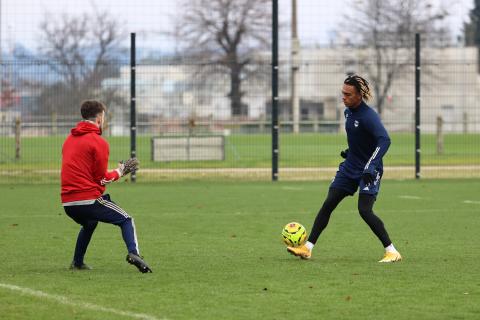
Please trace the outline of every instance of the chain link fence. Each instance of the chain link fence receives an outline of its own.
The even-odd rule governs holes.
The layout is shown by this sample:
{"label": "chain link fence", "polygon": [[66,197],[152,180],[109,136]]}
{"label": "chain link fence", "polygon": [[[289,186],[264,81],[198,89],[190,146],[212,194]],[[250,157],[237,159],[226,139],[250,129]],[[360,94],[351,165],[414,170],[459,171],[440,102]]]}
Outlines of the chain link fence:
{"label": "chain link fence", "polygon": [[[225,66],[200,57],[171,57],[139,60],[136,67],[137,153],[141,163],[137,181],[153,181],[175,179],[270,179],[271,157],[271,68],[269,52],[259,52],[256,59],[249,62],[248,71],[239,75],[240,95],[232,97],[232,78]],[[100,71],[75,82],[65,80],[49,62],[27,61],[2,61],[2,77],[0,123],[0,173],[2,183],[58,181],[62,144],[69,131],[80,119],[79,109],[80,101],[87,98],[101,99],[108,105],[107,124],[103,134],[111,146],[110,158],[112,167],[130,155],[130,61],[118,61],[104,65]],[[280,128],[279,179],[331,179],[340,161],[339,152],[347,146],[343,125],[343,106],[341,100],[341,86],[346,75],[353,72],[367,76],[378,69],[387,70],[388,65],[379,65],[368,57],[368,50],[323,48],[302,50],[297,61],[280,56],[279,111]],[[477,102],[480,95],[476,48],[448,48],[444,49],[425,49],[422,53],[421,104],[421,160],[423,177],[478,177],[480,169],[480,109]],[[397,69],[388,89],[372,101],[371,105],[377,108],[382,98],[381,117],[392,138],[392,145],[384,160],[386,178],[414,178],[415,84],[414,61],[409,61]],[[73,67],[80,74],[88,74],[94,68],[93,62]]]}

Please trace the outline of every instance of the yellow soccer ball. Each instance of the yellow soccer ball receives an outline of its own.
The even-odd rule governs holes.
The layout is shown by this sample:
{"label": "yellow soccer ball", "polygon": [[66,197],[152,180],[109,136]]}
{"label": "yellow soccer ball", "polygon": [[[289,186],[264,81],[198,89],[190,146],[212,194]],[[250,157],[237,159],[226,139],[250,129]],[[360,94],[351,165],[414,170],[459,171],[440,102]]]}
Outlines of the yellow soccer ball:
{"label": "yellow soccer ball", "polygon": [[305,242],[307,237],[307,233],[305,228],[304,226],[297,222],[291,222],[286,225],[283,229],[282,234],[284,243],[288,246],[295,247],[302,246]]}

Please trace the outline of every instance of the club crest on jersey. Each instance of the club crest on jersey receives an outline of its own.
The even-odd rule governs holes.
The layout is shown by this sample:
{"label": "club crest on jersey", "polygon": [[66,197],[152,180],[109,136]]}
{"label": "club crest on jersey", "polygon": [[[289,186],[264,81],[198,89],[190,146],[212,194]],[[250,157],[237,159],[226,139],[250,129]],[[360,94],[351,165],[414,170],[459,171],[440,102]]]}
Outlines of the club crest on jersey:
{"label": "club crest on jersey", "polygon": [[354,126],[357,127],[359,126],[359,124],[358,120],[355,120],[354,122]]}

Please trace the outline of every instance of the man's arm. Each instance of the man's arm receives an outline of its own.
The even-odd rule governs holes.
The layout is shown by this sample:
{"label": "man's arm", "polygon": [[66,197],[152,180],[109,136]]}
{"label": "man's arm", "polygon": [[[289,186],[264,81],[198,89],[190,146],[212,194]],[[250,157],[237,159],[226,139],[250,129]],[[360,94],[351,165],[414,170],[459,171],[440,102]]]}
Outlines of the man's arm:
{"label": "man's arm", "polygon": [[110,171],[105,172],[105,173],[100,182],[101,185],[105,185],[115,181],[119,179],[121,177],[121,173],[118,167],[117,169]]}
{"label": "man's arm", "polygon": [[379,117],[375,114],[370,120],[367,129],[375,138],[376,142],[376,146],[372,154],[366,164],[364,168],[364,173],[368,173],[373,174],[379,165],[383,157],[388,150],[391,143],[390,138],[385,128],[381,122]]}
{"label": "man's arm", "polygon": [[114,170],[108,171],[109,147],[108,143],[102,139],[99,144],[96,145],[95,152],[95,159],[94,163],[95,167],[94,175],[95,181],[101,185],[105,185],[115,181],[121,177],[122,173],[120,167]]}
{"label": "man's arm", "polygon": [[119,178],[124,176],[139,169],[139,163],[138,159],[134,158],[131,158],[125,161],[120,161],[119,164],[118,168],[112,171],[107,171],[101,181],[101,184],[104,185],[110,183],[119,179]]}

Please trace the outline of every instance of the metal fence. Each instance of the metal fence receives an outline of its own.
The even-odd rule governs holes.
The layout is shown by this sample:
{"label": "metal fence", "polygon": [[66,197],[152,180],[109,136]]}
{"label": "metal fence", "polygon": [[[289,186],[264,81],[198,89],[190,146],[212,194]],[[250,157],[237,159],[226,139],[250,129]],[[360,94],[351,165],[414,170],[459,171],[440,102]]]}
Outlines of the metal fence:
{"label": "metal fence", "polygon": [[[233,97],[231,75],[224,65],[212,63],[201,57],[166,57],[136,61],[137,154],[142,164],[137,181],[154,181],[174,179],[271,179],[271,61],[269,52],[259,52],[240,76],[239,96]],[[2,61],[1,107],[0,112],[0,180],[5,183],[58,181],[59,175],[62,143],[69,131],[80,119],[79,108],[81,99],[98,98],[108,104],[107,123],[104,135],[110,144],[110,167],[130,156],[130,62],[126,60],[111,61],[95,72],[93,63],[72,67],[79,76],[75,81],[63,76],[49,63],[24,59],[20,61]],[[379,65],[368,57],[368,49],[335,48],[303,49],[297,61],[281,55],[279,63],[279,116],[280,124],[279,179],[331,179],[340,161],[339,152],[347,147],[340,91],[345,75],[354,72],[367,76],[384,73],[386,79],[389,65]],[[423,177],[480,177],[480,79],[477,72],[477,50],[472,48],[426,49],[422,50],[421,107],[421,171]],[[390,86],[377,94],[371,105],[377,108],[382,98],[381,113],[382,119],[392,138],[392,145],[384,160],[386,178],[415,178],[415,73],[414,60],[410,59],[396,70]],[[411,53],[403,52],[406,58]]]}

